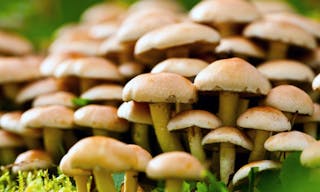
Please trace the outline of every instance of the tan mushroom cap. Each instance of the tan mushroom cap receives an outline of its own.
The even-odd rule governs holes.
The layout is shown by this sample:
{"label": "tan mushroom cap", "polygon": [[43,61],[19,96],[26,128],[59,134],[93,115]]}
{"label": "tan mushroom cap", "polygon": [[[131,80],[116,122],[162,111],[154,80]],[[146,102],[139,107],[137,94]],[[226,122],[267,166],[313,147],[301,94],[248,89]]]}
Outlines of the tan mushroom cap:
{"label": "tan mushroom cap", "polygon": [[91,136],[80,140],[70,148],[69,152],[67,153],[71,155],[70,159],[70,163],[72,168],[77,168],[81,169],[90,170],[97,168],[101,168],[111,172],[121,172],[131,170],[134,165],[136,165],[137,160],[135,152],[126,144],[118,140],[109,137],[101,136]]}
{"label": "tan mushroom cap", "polygon": [[57,38],[50,46],[48,50],[50,54],[79,54],[87,56],[95,56],[99,55],[99,49],[101,42],[101,40],[91,39],[80,39],[76,40],[70,39],[66,39],[60,38],[62,39]]}
{"label": "tan mushroom cap", "polygon": [[196,5],[192,8],[189,15],[193,21],[204,23],[248,23],[257,19],[260,17],[260,14],[256,7],[251,3],[245,0],[208,0],[206,1],[202,1]]}
{"label": "tan mushroom cap", "polygon": [[279,41],[291,45],[302,47],[308,49],[312,49],[316,48],[317,43],[315,38],[308,32],[297,26],[290,23],[285,22],[281,21],[276,21],[264,19],[265,20],[260,20],[253,22],[246,27],[243,33],[245,37],[254,38],[258,38],[271,41]]}
{"label": "tan mushroom cap", "polygon": [[258,66],[257,67],[258,70],[270,80],[272,81],[283,80],[302,82],[309,82],[311,83],[315,76],[315,75],[311,68],[303,63],[299,62],[300,61],[288,60],[272,60],[263,63]]}
{"label": "tan mushroom cap", "polygon": [[301,151],[308,146],[316,141],[313,137],[309,135],[302,132],[296,131],[288,131],[290,132],[286,132],[278,133],[270,137],[265,141],[264,146],[266,150],[271,151]]}
{"label": "tan mushroom cap", "polygon": [[135,46],[134,53],[136,58],[144,62],[158,61],[165,57],[165,50],[171,48],[182,46],[190,46],[190,52],[199,52],[204,47],[212,47],[212,50],[217,45],[220,39],[218,32],[211,28],[207,26],[190,22],[183,22],[181,23],[173,24],[162,27],[151,31],[143,35],[137,42]]}
{"label": "tan mushroom cap", "polygon": [[185,179],[200,180],[203,176],[203,172],[205,169],[199,161],[195,157],[188,153],[175,151],[173,152],[168,152],[158,155],[151,160],[149,162],[147,166],[146,171],[147,176],[153,179]]}
{"label": "tan mushroom cap", "polygon": [[152,158],[151,154],[149,152],[138,145],[133,144],[129,144],[128,147],[132,149],[136,155],[137,161],[136,165],[133,166],[133,170],[139,171],[141,172],[145,172],[146,170],[146,168],[149,162]]}
{"label": "tan mushroom cap", "polygon": [[92,25],[89,29],[88,32],[90,37],[94,38],[92,39],[96,39],[100,40],[108,38],[117,32],[120,24],[120,22],[114,21],[108,21],[106,22],[100,23]]}
{"label": "tan mushroom cap", "polygon": [[119,118],[117,115],[117,108],[110,106],[95,105],[91,104],[80,108],[74,112],[74,123],[78,125],[83,126],[99,129],[103,129],[116,132],[125,132],[129,129],[129,125],[127,121],[124,119]]}
{"label": "tan mushroom cap", "polygon": [[286,116],[279,110],[272,107],[266,106],[256,106],[258,107],[253,107],[248,109],[238,117],[237,121],[237,125],[244,128],[255,129],[259,130],[272,131],[278,132],[291,130],[291,126],[290,122]]}
{"label": "tan mushroom cap", "polygon": [[218,54],[226,54],[241,55],[249,57],[261,58],[265,58],[266,55],[264,50],[258,46],[250,40],[241,36],[230,36],[232,37],[228,37],[222,38],[218,46],[216,47],[215,52]]}
{"label": "tan mushroom cap", "polygon": [[310,144],[310,145],[304,148],[301,154],[300,159],[301,164],[306,167],[313,168],[319,168],[320,166],[320,141],[317,141]]}
{"label": "tan mushroom cap", "polygon": [[234,175],[232,180],[232,184],[235,186],[241,182],[243,180],[248,177],[251,170],[251,169],[256,167],[258,168],[257,172],[262,172],[266,170],[270,170],[279,169],[281,168],[281,163],[275,161],[269,160],[263,160],[259,161],[251,162],[241,167]]}
{"label": "tan mushroom cap", "polygon": [[27,81],[35,79],[42,77],[42,76],[39,69],[42,59],[40,56],[26,56],[24,57],[0,57],[0,83],[3,84],[3,83],[20,82]]}
{"label": "tan mushroom cap", "polygon": [[150,102],[183,103],[192,103],[197,101],[197,94],[195,86],[187,79],[177,74],[171,73],[146,73],[137,76],[132,79],[124,86],[123,91],[122,97],[124,101],[134,100],[138,102]]}
{"label": "tan mushroom cap", "polygon": [[152,68],[151,73],[157,73],[164,72],[175,73],[185,77],[193,77],[197,75],[201,70],[208,66],[208,63],[204,61],[199,59],[185,58],[169,58],[159,63]]}
{"label": "tan mushroom cap", "polygon": [[222,126],[224,127],[220,127],[211,131],[206,135],[204,137],[202,140],[202,145],[212,144],[217,143],[229,143],[240,146],[246,149],[251,150],[252,150],[253,146],[253,144],[252,142],[243,132],[236,128],[227,126]]}
{"label": "tan mushroom cap", "polygon": [[57,79],[48,77],[50,78],[36,80],[38,81],[31,82],[23,87],[22,88],[18,93],[16,96],[15,101],[16,102],[21,104],[22,103],[26,102],[35,98],[40,95],[51,93],[59,91],[66,89],[66,88],[63,82]]}
{"label": "tan mushroom cap", "polygon": [[42,131],[39,129],[30,129],[21,125],[20,120],[23,112],[21,111],[11,111],[13,112],[8,112],[2,115],[0,122],[1,128],[7,131],[20,135],[30,137],[41,137],[42,135]]}
{"label": "tan mushroom cap", "polygon": [[31,42],[30,42],[26,39],[23,37],[13,33],[6,32],[2,30],[0,30],[0,53],[2,53],[10,55],[24,55],[32,52],[33,48]]}
{"label": "tan mushroom cap", "polygon": [[199,72],[194,81],[194,83],[198,90],[203,91],[223,91],[242,92],[257,95],[266,95],[271,88],[270,82],[253,66],[249,63],[242,59],[238,58],[232,58],[226,59],[218,60],[208,65],[206,68]]}
{"label": "tan mushroom cap", "polygon": [[83,169],[73,168],[71,164],[71,159],[73,155],[72,152],[68,152],[68,153],[64,155],[62,159],[60,161],[59,167],[63,174],[70,176],[87,176],[91,175],[91,171],[85,170]]}
{"label": "tan mushroom cap", "polygon": [[128,49],[128,46],[120,41],[120,40],[116,34],[115,34],[110,37],[104,40],[101,44],[99,48],[99,54],[101,55],[105,55],[109,58],[110,57],[112,58],[116,56],[114,55],[121,54],[126,54]]}
{"label": "tan mushroom cap", "polygon": [[103,100],[122,100],[122,94],[123,86],[115,84],[101,84],[90,88],[81,94],[80,98],[88,99],[92,101]]}
{"label": "tan mushroom cap", "polygon": [[80,57],[80,55],[64,54],[50,54],[43,60],[40,66],[40,71],[42,75],[47,76],[53,76],[54,74],[54,72],[58,65],[60,65],[63,61],[73,57]]}
{"label": "tan mushroom cap", "polygon": [[259,0],[257,1],[252,1],[252,2],[263,15],[270,13],[283,12],[295,12],[293,8],[289,3],[285,1],[271,0]]}
{"label": "tan mushroom cap", "polygon": [[161,9],[168,10],[174,12],[180,12],[184,10],[180,3],[176,1],[168,0],[160,0],[162,1],[154,0],[139,0],[141,1],[137,1],[130,6],[128,12],[130,13],[139,12],[148,9]]}
{"label": "tan mushroom cap", "polygon": [[320,89],[320,73],[316,75],[312,82],[312,89],[316,91],[319,91]]}
{"label": "tan mushroom cap", "polygon": [[222,125],[222,123],[220,119],[215,115],[207,111],[203,110],[187,110],[181,112],[177,114],[173,117],[170,120],[167,125],[168,130],[170,131],[183,129],[194,126],[207,129],[214,129]]}
{"label": "tan mushroom cap", "polygon": [[123,102],[119,107],[117,113],[118,117],[125,119],[126,119],[131,122],[138,123],[146,124],[151,125],[153,124],[150,112],[149,107],[147,103],[136,102],[134,101],[130,101],[128,102]]}
{"label": "tan mushroom cap", "polygon": [[53,166],[53,161],[49,154],[45,151],[41,150],[33,149],[24,152],[18,155],[14,163],[14,167],[13,165],[12,170],[15,174],[16,173],[20,171],[31,171],[37,169],[47,169]]}
{"label": "tan mushroom cap", "polygon": [[72,100],[76,98],[76,97],[73,93],[69,92],[61,91],[57,91],[59,92],[50,93],[37,96],[33,101],[32,106],[35,107],[53,105],[60,105],[72,108],[74,107]]}
{"label": "tan mushroom cap", "polygon": [[86,58],[70,59],[65,61],[58,66],[55,71],[55,76],[57,77],[74,76],[85,78],[104,79],[109,80],[118,81],[122,80],[122,77],[116,65],[110,61],[102,58],[96,57],[84,57]]}
{"label": "tan mushroom cap", "polygon": [[74,111],[69,108],[59,105],[50,105],[52,106],[35,107],[28,110],[23,113],[21,117],[21,122],[22,126],[24,126],[32,128],[40,128],[47,127],[54,128],[69,129],[73,127],[73,115]]}
{"label": "tan mushroom cap", "polygon": [[267,95],[265,99],[265,105],[267,105],[275,108],[285,112],[295,113],[299,114],[303,114],[312,115],[314,110],[313,106],[313,102],[309,95],[306,92],[299,88],[295,86],[291,85],[280,85],[271,89]]}
{"label": "tan mushroom cap", "polygon": [[313,106],[314,107],[314,111],[312,115],[310,116],[297,116],[295,120],[296,123],[303,123],[316,122],[320,122],[320,105],[318,103],[314,103]]}
{"label": "tan mushroom cap", "polygon": [[121,75],[128,79],[132,78],[142,73],[143,73],[145,66],[143,64],[136,62],[132,61],[128,61],[128,62],[121,63],[118,67]]}
{"label": "tan mushroom cap", "polygon": [[0,130],[0,140],[1,140],[0,144],[0,148],[9,148],[20,147],[24,147],[25,145],[24,140],[18,135],[4,130]]}

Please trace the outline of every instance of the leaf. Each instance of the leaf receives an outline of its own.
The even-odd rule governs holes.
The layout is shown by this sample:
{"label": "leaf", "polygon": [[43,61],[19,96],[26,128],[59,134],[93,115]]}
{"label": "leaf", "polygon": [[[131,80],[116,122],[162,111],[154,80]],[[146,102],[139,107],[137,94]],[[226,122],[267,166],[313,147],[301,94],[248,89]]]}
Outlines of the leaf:
{"label": "leaf", "polygon": [[116,173],[112,174],[112,175],[115,185],[117,191],[120,191],[122,183],[124,182],[124,173]]}
{"label": "leaf", "polygon": [[259,168],[257,167],[252,167],[250,170],[248,177],[249,181],[249,192],[254,192],[255,190],[255,183],[256,173],[258,172]]}
{"label": "leaf", "polygon": [[92,102],[88,99],[80,98],[76,98],[72,99],[72,102],[74,106],[78,107],[82,107],[91,103]]}

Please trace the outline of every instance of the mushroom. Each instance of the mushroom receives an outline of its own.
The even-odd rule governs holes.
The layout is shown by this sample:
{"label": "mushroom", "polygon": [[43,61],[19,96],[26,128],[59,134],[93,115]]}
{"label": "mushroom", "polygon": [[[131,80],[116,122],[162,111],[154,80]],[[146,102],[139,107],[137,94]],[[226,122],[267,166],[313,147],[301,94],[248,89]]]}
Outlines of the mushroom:
{"label": "mushroom", "polygon": [[225,183],[226,185],[228,184],[230,175],[234,172],[236,150],[234,145],[238,145],[248,150],[252,150],[253,149],[253,145],[251,141],[243,132],[236,128],[228,126],[224,126],[215,129],[211,131],[206,135],[204,137],[202,140],[202,145],[208,145],[218,143],[220,144],[219,148],[220,156],[219,154],[220,160],[219,159],[220,165],[220,177],[221,181]]}
{"label": "mushroom", "polygon": [[122,63],[118,66],[120,74],[127,80],[129,80],[134,77],[144,72],[145,67],[144,65],[138,62],[133,61],[130,61]]}
{"label": "mushroom", "polygon": [[171,73],[147,73],[136,76],[132,79],[124,86],[123,93],[122,97],[124,101],[128,101],[133,100],[139,102],[148,102],[155,131],[156,136],[161,148],[164,152],[180,150],[183,150],[183,148],[176,135],[175,135],[167,130],[167,125],[171,115],[170,103],[193,103],[197,101],[197,96],[196,89],[190,81],[183,77],[177,74]]}
{"label": "mushroom", "polygon": [[76,97],[73,93],[65,91],[59,91],[57,92],[50,93],[44,94],[42,94],[38,96],[33,100],[32,105],[34,107],[46,106],[51,105],[60,105],[65,106],[70,108],[74,108],[74,106],[72,102],[72,100],[76,98]]}
{"label": "mushroom", "polygon": [[19,153],[19,152],[17,149],[21,148],[20,149],[25,147],[25,144],[22,138],[18,135],[9,132],[4,130],[0,130],[0,138],[1,142],[0,147],[0,157],[1,155],[0,163],[1,165],[5,165],[13,163],[16,157]]}
{"label": "mushroom", "polygon": [[168,152],[158,155],[149,161],[146,169],[146,173],[149,178],[154,179],[161,180],[165,180],[165,192],[175,192],[182,191],[182,186],[183,180],[202,180],[204,177],[205,168],[202,165],[197,159],[188,153],[175,151],[173,152]]}
{"label": "mushroom", "polygon": [[316,139],[317,139],[318,121],[319,123],[320,121],[320,105],[317,103],[313,103],[314,111],[312,115],[310,116],[297,116],[296,120],[294,121],[297,123],[303,123],[303,132],[307,133],[308,134]]}
{"label": "mushroom", "polygon": [[317,141],[310,144],[302,150],[301,156],[300,157],[300,161],[303,166],[310,168],[319,168],[320,166],[320,149],[319,151],[320,145],[320,141]]}
{"label": "mushroom", "polygon": [[265,153],[264,144],[265,142],[272,132],[278,132],[287,131],[291,130],[291,125],[289,121],[285,115],[279,110],[268,106],[259,106],[250,108],[240,115],[237,120],[237,125],[243,128],[247,128],[256,130],[254,141],[253,149],[250,154],[249,162],[265,159]]}
{"label": "mushroom", "polygon": [[188,143],[191,154],[197,158],[202,164],[205,164],[206,158],[205,152],[201,145],[202,137],[201,128],[211,130],[221,126],[222,123],[220,119],[213,114],[207,111],[201,110],[187,110],[179,113],[172,117],[168,123],[167,127],[169,131],[175,131],[184,129],[187,133]]}
{"label": "mushroom", "polygon": [[32,44],[25,38],[17,34],[13,33],[6,32],[2,30],[0,30],[0,54],[9,55],[25,55],[31,53],[33,50]]}
{"label": "mushroom", "polygon": [[286,1],[268,0],[260,0],[256,1],[252,1],[252,3],[256,6],[259,11],[260,12],[264,15],[271,13],[286,12],[295,12],[294,8],[287,2]]}

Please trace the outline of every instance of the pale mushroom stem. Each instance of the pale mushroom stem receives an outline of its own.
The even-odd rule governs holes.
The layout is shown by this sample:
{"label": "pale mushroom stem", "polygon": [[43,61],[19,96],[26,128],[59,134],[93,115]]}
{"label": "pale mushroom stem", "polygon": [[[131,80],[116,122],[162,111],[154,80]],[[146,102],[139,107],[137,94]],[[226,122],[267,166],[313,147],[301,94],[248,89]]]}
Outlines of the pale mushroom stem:
{"label": "pale mushroom stem", "polygon": [[63,140],[63,131],[58,129],[52,128],[49,127],[48,129],[47,127],[43,129],[44,145],[45,149],[50,155],[53,159],[55,163],[58,163],[63,156],[64,155]]}
{"label": "pale mushroom stem", "polygon": [[175,103],[175,113],[178,113],[183,111],[192,109],[192,104],[186,103]]}
{"label": "pale mushroom stem", "polygon": [[249,158],[249,162],[257,161],[259,160],[263,160],[265,158],[265,154],[266,150],[265,151],[264,144],[266,140],[267,140],[270,135],[270,132],[268,131],[260,130],[256,130],[256,135],[254,141],[253,149],[250,154]]}
{"label": "pale mushroom stem", "polygon": [[137,192],[138,186],[137,175],[138,177],[138,172],[134,171],[127,171],[125,172],[124,183],[124,192]]}
{"label": "pale mushroom stem", "polygon": [[221,92],[219,96],[219,113],[218,111],[219,116],[223,123],[223,125],[234,126],[235,124],[237,112],[238,102],[239,98],[237,93],[231,92]]}
{"label": "pale mushroom stem", "polygon": [[308,134],[316,139],[317,139],[317,123],[313,122],[308,122],[310,123],[304,123],[303,128],[304,132],[307,134]]}
{"label": "pale mushroom stem", "polygon": [[133,126],[132,136],[134,143],[140,146],[150,152],[151,152],[149,141],[149,128],[147,124],[138,123],[134,123]]}
{"label": "pale mushroom stem", "polygon": [[183,185],[183,181],[179,179],[168,179],[167,181],[166,179],[165,186],[165,192],[181,192],[182,190]]}
{"label": "pale mushroom stem", "polygon": [[236,26],[234,24],[228,23],[218,23],[220,24],[215,24],[215,25],[219,32],[221,36],[222,37],[226,37],[236,35],[237,31]]}
{"label": "pale mushroom stem", "polygon": [[0,163],[1,165],[5,165],[12,164],[15,160],[18,154],[13,148],[3,148],[1,149],[0,150],[0,158],[1,156]]}
{"label": "pale mushroom stem", "polygon": [[249,99],[240,98],[239,101],[238,105],[238,109],[237,114],[238,116],[247,110],[249,105]]}
{"label": "pale mushroom stem", "polygon": [[92,130],[94,136],[104,136],[109,137],[110,135],[110,133],[106,130],[97,128]]}
{"label": "pale mushroom stem", "polygon": [[110,173],[106,171],[101,168],[94,168],[93,170],[93,174],[96,186],[98,190],[98,192],[116,192],[116,188],[115,188],[113,179]]}
{"label": "pale mushroom stem", "polygon": [[229,179],[230,175],[234,172],[235,158],[236,150],[235,152],[235,147],[233,144],[229,143],[221,143],[220,146],[220,177],[221,181],[225,183],[227,186]]}
{"label": "pale mushroom stem", "polygon": [[188,141],[190,149],[191,154],[197,158],[202,164],[205,164],[206,158],[204,150],[201,144],[202,138],[201,129],[198,127],[194,127],[196,126],[188,128],[187,134],[188,136]]}
{"label": "pale mushroom stem", "polygon": [[80,78],[80,92],[82,93],[86,91],[90,88],[96,85],[97,84],[97,80],[93,79],[84,78]]}
{"label": "pale mushroom stem", "polygon": [[183,148],[180,142],[178,137],[173,133],[170,133],[167,128],[167,125],[170,119],[170,115],[171,111],[170,108],[170,104],[164,103],[150,103],[149,105],[152,119],[155,131],[156,136],[160,146],[163,152],[176,151],[183,151]]}
{"label": "pale mushroom stem", "polygon": [[269,43],[268,58],[269,60],[276,59],[281,59],[286,58],[287,51],[288,47],[289,46],[284,43],[279,41],[273,41]]}
{"label": "pale mushroom stem", "polygon": [[20,88],[18,84],[16,83],[7,83],[2,85],[2,89],[4,96],[12,100],[14,100],[15,99],[17,94],[20,90]]}
{"label": "pale mushroom stem", "polygon": [[37,149],[41,148],[42,145],[39,139],[26,136],[24,137],[23,138],[23,139],[26,144],[28,149]]}
{"label": "pale mushroom stem", "polygon": [[88,192],[88,190],[87,183],[89,178],[88,176],[84,176],[80,175],[82,176],[75,176],[73,177],[75,181],[77,190],[77,192]]}

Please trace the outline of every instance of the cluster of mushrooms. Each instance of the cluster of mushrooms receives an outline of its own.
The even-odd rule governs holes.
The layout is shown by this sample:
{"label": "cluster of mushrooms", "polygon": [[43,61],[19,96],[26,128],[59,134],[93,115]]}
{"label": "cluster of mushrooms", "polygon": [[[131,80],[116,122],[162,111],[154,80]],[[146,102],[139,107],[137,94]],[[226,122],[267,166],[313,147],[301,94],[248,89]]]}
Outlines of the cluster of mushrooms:
{"label": "cluster of mushrooms", "polygon": [[[128,192],[143,191],[145,184],[139,179],[166,180],[166,192],[180,192],[184,180],[203,180],[207,169],[232,189],[246,180],[252,167],[259,167],[258,171],[280,169],[286,154],[295,151],[302,151],[301,164],[308,167],[320,167],[320,144],[317,140],[317,124],[320,120],[319,92],[320,88],[320,76],[316,76],[320,71],[320,23],[298,14],[289,6],[282,2],[235,0],[202,0],[187,12],[174,0],[141,0],[128,7],[112,2],[106,2],[88,8],[83,14],[80,22],[63,26],[58,30],[50,47],[42,54],[34,54],[29,41],[15,34],[0,31],[0,75],[1,93],[0,146],[1,164],[10,167],[14,173],[58,165],[63,173],[74,178],[79,192],[86,192],[88,177],[93,176],[97,190],[112,192],[116,191],[111,175],[117,172],[125,172],[125,179],[122,190]],[[84,102],[81,106],[74,104]]]}

